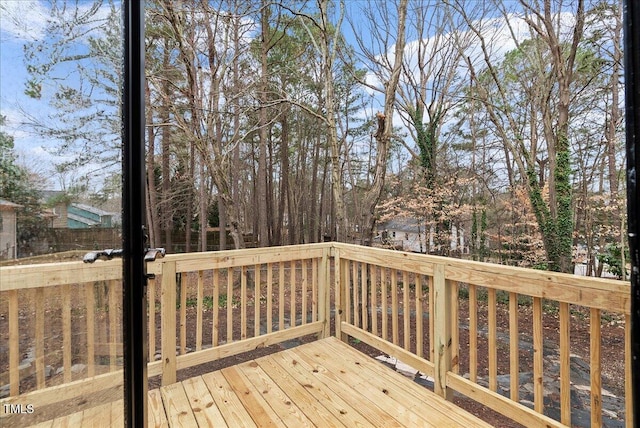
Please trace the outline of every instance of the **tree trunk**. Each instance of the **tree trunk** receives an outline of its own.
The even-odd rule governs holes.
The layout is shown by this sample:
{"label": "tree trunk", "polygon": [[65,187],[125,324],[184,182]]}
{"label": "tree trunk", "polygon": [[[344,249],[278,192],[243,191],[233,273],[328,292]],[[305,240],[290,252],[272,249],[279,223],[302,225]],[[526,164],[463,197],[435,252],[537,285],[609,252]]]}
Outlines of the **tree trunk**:
{"label": "tree trunk", "polygon": [[[169,110],[170,106],[167,105],[170,99],[170,83],[165,79],[162,84],[163,97],[162,98],[162,104],[160,108],[160,122],[164,125],[162,129],[162,137],[161,141],[162,149],[162,163],[161,167],[162,175],[162,188],[161,209],[162,229],[165,235],[164,244],[167,251],[172,252],[172,246],[173,212],[172,214],[170,195],[171,186],[170,177],[170,135],[171,129],[168,125],[170,117]],[[163,53],[163,68],[168,70],[170,62],[168,41],[165,41],[165,47]]]}
{"label": "tree trunk", "polygon": [[396,92],[402,67],[405,44],[405,25],[408,0],[400,0],[398,7],[398,25],[397,38],[395,46],[395,57],[390,79],[385,86],[385,96],[384,113],[378,113],[377,117],[378,123],[378,129],[375,135],[377,146],[377,155],[373,182],[365,194],[363,204],[364,227],[367,232],[369,245],[373,240],[375,225],[375,210],[381,195],[384,183],[387,164],[388,153],[393,129],[393,116]]}
{"label": "tree trunk", "polygon": [[260,56],[261,66],[261,75],[258,93],[260,105],[259,114],[259,142],[258,165],[256,181],[256,192],[257,238],[259,246],[264,247],[269,246],[268,220],[267,195],[266,187],[267,179],[266,165],[268,130],[267,118],[268,86],[268,53],[270,40],[269,31],[269,6],[266,0],[263,0],[261,11],[261,52]]}
{"label": "tree trunk", "polygon": [[146,207],[147,211],[149,240],[148,245],[152,248],[161,247],[160,240],[161,235],[160,230],[160,224],[158,220],[158,199],[155,175],[155,138],[156,140],[155,128],[153,125],[153,110],[151,106],[150,95],[150,88],[147,80],[145,83],[145,97],[146,111],[147,135],[148,143],[146,159],[147,189],[148,202]]}
{"label": "tree trunk", "polygon": [[[278,218],[276,228],[276,234],[281,244],[291,244],[291,238],[292,234],[290,228],[285,240],[284,223],[284,219],[285,209],[289,209],[290,204],[289,185],[289,124],[287,116],[289,109],[285,108],[281,118],[281,122],[282,132],[280,150],[280,161],[281,165],[280,178],[280,196],[278,208]],[[288,223],[290,224],[290,219]]]}
{"label": "tree trunk", "polygon": [[[195,195],[194,194],[196,177],[195,162],[197,154],[195,149],[195,145],[192,141],[189,148],[189,170],[188,175],[191,179],[189,186],[188,194],[186,196],[187,200],[185,234],[185,252],[192,252],[192,246],[191,241],[192,239],[192,234],[191,221],[193,217],[193,212]],[[201,181],[200,194],[202,195],[203,190],[202,179]]]}
{"label": "tree trunk", "polygon": [[[206,183],[206,165],[204,159],[200,157],[199,167],[200,185],[199,200],[200,240],[200,251],[205,252],[207,251],[207,229],[209,224],[208,221],[208,199]],[[193,158],[195,159],[196,155],[194,152]]]}
{"label": "tree trunk", "polygon": [[311,186],[310,197],[311,199],[308,212],[309,218],[310,242],[320,242],[319,224],[321,217],[322,209],[318,210],[318,175],[320,152],[321,141],[319,137],[317,137],[314,147],[314,153],[312,161]]}
{"label": "tree trunk", "polygon": [[227,221],[226,208],[222,199],[218,194],[217,199],[219,219],[219,250],[226,250],[227,246],[227,236],[226,232],[227,226]]}

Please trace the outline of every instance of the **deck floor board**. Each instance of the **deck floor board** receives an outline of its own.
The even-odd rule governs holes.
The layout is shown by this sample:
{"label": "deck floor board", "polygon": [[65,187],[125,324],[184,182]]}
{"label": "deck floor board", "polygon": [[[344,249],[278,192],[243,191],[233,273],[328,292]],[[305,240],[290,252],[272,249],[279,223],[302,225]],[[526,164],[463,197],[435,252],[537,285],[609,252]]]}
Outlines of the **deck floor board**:
{"label": "deck floor board", "polygon": [[[380,426],[407,427],[487,427],[491,426],[398,373],[380,364],[335,338],[331,337],[173,384],[149,392],[149,427],[287,427],[376,427]],[[119,401],[59,418],[37,426],[70,426],[69,422],[82,420],[82,426],[111,426],[121,424],[123,401]]]}

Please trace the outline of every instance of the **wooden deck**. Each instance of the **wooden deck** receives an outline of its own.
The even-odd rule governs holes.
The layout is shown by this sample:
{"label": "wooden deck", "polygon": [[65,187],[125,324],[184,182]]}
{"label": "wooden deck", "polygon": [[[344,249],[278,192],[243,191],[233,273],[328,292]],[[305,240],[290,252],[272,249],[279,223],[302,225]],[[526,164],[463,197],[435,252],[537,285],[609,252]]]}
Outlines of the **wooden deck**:
{"label": "wooden deck", "polygon": [[[313,426],[334,427],[480,427],[489,425],[403,376],[375,361],[336,339],[331,337],[160,388],[149,392],[149,427],[241,427],[283,426],[298,427]],[[36,426],[116,426],[122,424],[122,400],[43,423]]]}

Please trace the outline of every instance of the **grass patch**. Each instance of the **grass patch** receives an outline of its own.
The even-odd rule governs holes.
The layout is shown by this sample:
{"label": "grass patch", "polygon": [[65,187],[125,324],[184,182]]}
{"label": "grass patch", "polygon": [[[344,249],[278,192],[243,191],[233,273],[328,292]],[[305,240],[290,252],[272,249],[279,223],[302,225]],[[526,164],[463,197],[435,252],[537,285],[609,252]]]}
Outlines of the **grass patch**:
{"label": "grass patch", "polygon": [[[204,296],[202,303],[203,308],[210,310],[214,308],[213,296]],[[226,294],[221,294],[223,295],[219,295],[218,302],[218,307],[223,309],[227,308],[228,299]],[[197,298],[192,297],[188,297],[186,301],[186,307],[197,307]],[[232,299],[231,303],[232,307],[237,307],[240,303],[240,299],[232,295]],[[178,303],[177,307],[179,308],[180,304]]]}

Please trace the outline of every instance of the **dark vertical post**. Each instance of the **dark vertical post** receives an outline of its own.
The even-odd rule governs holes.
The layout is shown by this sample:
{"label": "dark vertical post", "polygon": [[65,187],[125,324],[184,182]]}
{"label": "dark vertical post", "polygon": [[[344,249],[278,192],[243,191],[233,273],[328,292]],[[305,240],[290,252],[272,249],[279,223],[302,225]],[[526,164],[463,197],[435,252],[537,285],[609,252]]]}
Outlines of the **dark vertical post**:
{"label": "dark vertical post", "polygon": [[144,84],[144,0],[124,0],[124,79],[122,112],[123,120],[123,254],[124,304],[123,308],[124,340],[124,384],[125,418],[127,427],[147,427],[147,313],[146,278],[144,262],[145,248],[145,203]]}
{"label": "dark vertical post", "polygon": [[638,185],[638,174],[640,170],[640,23],[640,3],[636,0],[625,0],[624,6],[625,76],[625,103],[627,174],[627,199],[628,231],[631,265],[631,332],[632,378],[633,408],[634,422],[636,427],[640,426],[640,244],[639,237],[640,201]]}

